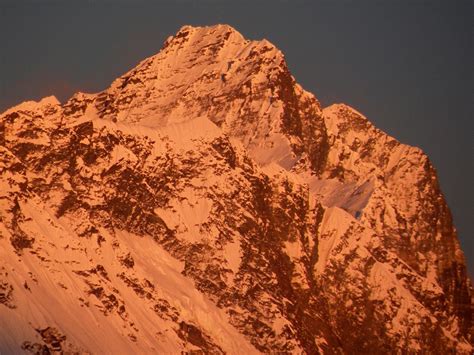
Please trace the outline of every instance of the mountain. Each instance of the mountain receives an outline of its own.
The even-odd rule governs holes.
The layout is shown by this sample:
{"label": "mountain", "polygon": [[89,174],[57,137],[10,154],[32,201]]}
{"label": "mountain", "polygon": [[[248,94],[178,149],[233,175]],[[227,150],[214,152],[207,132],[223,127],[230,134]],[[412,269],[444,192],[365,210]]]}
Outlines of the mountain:
{"label": "mountain", "polygon": [[434,167],[421,149],[404,145],[373,126],[362,114],[342,103],[323,108],[315,97],[298,85],[289,71],[283,54],[269,41],[249,41],[228,25],[205,27],[183,26],[176,35],[167,39],[159,53],[146,59],[98,94],[77,93],[64,104],[52,97],[22,103],[0,114],[0,353],[67,353],[221,353],[390,354],[394,353],[471,354],[473,350],[473,289],[447,205],[440,190]]}

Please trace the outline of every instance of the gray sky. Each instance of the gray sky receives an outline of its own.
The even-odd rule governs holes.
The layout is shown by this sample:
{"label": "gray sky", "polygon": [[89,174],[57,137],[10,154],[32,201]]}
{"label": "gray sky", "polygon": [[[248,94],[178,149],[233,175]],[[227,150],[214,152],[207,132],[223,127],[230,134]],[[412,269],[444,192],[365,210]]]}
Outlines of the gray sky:
{"label": "gray sky", "polygon": [[473,56],[472,23],[474,16],[473,1],[374,0],[274,1],[178,0],[173,1],[113,0],[0,0],[0,111],[27,99],[36,99],[53,94],[63,101],[76,91],[97,92],[107,87],[111,81],[135,65],[142,59],[158,52],[166,37],[173,34],[184,24],[205,25],[228,23],[250,39],[267,38],[285,53],[289,67],[299,83],[318,97],[324,107],[335,102],[347,103],[366,115],[377,126],[404,143],[421,147],[429,156],[438,170],[442,189],[451,208],[471,274],[474,274],[473,178],[474,174],[472,136],[473,132],[472,103],[473,76],[471,66]]}

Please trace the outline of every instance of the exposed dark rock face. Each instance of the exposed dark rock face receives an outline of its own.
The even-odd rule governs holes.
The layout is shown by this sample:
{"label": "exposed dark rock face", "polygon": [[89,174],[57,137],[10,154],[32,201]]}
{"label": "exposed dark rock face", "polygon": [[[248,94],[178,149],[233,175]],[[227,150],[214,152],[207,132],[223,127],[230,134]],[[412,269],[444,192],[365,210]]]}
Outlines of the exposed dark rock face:
{"label": "exposed dark rock face", "polygon": [[9,308],[14,309],[15,307],[13,295],[14,293],[14,289],[12,285],[7,281],[8,273],[3,266],[0,270],[1,270],[0,277],[0,304],[1,304]]}
{"label": "exposed dark rock face", "polygon": [[309,161],[311,169],[315,174],[321,174],[324,170],[329,150],[329,144],[325,125],[321,115],[319,102],[312,96],[305,96],[303,92],[297,90],[296,86],[296,82],[285,65],[275,81],[272,91],[275,91],[279,100],[283,103],[282,132],[295,137],[299,140],[292,147],[296,155],[301,155],[304,153]]}
{"label": "exposed dark rock face", "polygon": [[76,347],[68,341],[66,336],[60,333],[57,328],[51,327],[47,327],[43,329],[39,328],[35,329],[37,333],[41,339],[40,342],[25,341],[21,346],[21,349],[28,352],[36,355],[55,354],[62,354],[64,353],[77,355],[80,354],[89,354],[85,351]]}
{"label": "exposed dark rock face", "polygon": [[[96,95],[77,94],[62,106],[52,100],[23,104],[0,116],[0,249],[7,264],[0,271],[0,312],[0,325],[15,335],[16,325],[29,329],[30,337],[10,338],[9,348],[39,353],[86,351],[221,353],[287,353],[384,354],[395,353],[470,354],[473,340],[473,293],[448,207],[439,188],[433,166],[419,149],[405,146],[373,127],[367,119],[344,104],[322,109],[314,96],[304,91],[290,75],[282,54],[267,41],[249,42],[227,25],[208,28],[185,27],[166,42],[161,52],[115,81],[110,88]],[[75,323],[50,307],[71,313]]]}

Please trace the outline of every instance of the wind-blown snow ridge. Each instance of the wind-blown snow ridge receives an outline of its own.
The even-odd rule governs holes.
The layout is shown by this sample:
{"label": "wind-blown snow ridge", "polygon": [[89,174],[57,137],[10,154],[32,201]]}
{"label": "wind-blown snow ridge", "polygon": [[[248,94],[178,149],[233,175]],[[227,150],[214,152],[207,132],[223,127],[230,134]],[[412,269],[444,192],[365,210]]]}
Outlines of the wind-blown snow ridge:
{"label": "wind-blown snow ridge", "polygon": [[51,96],[46,97],[42,98],[39,102],[33,101],[26,101],[19,104],[8,109],[4,112],[1,114],[4,115],[18,111],[32,111],[38,108],[43,108],[46,106],[55,106],[60,105],[60,103],[58,99],[53,95]]}
{"label": "wind-blown snow ridge", "polygon": [[283,54],[267,40],[249,41],[227,24],[204,27],[184,26],[166,41],[158,54],[144,60],[98,94],[78,93],[62,105],[53,97],[21,104],[0,114],[0,258],[0,352],[158,353],[375,353],[471,353],[473,348],[473,293],[450,214],[429,159],[420,149],[404,145],[373,126],[361,113],[341,103],[323,109],[315,97],[299,86],[289,71]]}

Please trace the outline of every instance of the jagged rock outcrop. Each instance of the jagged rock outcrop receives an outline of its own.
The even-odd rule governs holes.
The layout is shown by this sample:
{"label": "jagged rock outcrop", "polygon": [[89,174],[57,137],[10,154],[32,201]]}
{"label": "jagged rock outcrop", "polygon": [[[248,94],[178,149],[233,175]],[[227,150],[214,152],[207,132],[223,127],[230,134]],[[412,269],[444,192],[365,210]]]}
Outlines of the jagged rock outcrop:
{"label": "jagged rock outcrop", "polygon": [[161,51],[113,82],[109,88],[98,94],[79,93],[63,104],[52,98],[22,104],[0,114],[0,255],[4,262],[0,271],[0,352],[131,352],[276,353],[458,353],[471,354],[473,339],[473,292],[448,208],[438,185],[435,170],[422,150],[401,144],[374,127],[365,117],[346,105],[335,105],[322,109],[316,98],[301,88],[289,72],[282,53],[267,41],[248,41],[230,26],[185,27],[166,41]]}

